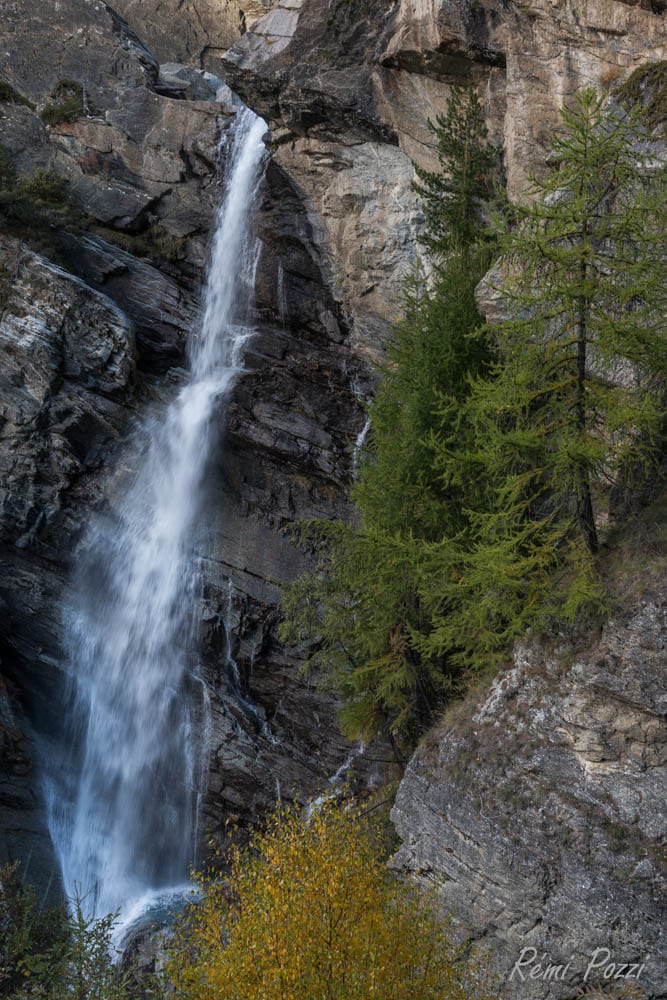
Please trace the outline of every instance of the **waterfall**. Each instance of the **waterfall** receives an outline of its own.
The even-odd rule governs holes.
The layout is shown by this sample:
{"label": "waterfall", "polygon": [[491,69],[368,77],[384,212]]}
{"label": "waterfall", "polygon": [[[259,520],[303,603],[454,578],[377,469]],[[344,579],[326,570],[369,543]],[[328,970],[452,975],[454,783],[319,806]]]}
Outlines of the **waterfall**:
{"label": "waterfall", "polygon": [[120,910],[122,920],[142,906],[144,900],[186,880],[194,855],[198,806],[207,768],[205,737],[207,709],[206,689],[197,674],[196,613],[199,590],[196,545],[204,473],[216,432],[214,416],[240,367],[243,347],[248,336],[258,245],[250,236],[249,219],[263,171],[265,123],[245,108],[238,112],[227,157],[224,194],[217,217],[201,320],[189,343],[189,377],[165,412],[145,419],[124,463],[135,469],[125,493],[109,516],[97,516],[87,531],[76,576],[73,599],[65,612],[65,640],[73,688],[64,713],[69,747],[67,760],[53,762],[46,782],[50,830],[61,863],[65,892],[81,897],[85,914],[99,916]]}

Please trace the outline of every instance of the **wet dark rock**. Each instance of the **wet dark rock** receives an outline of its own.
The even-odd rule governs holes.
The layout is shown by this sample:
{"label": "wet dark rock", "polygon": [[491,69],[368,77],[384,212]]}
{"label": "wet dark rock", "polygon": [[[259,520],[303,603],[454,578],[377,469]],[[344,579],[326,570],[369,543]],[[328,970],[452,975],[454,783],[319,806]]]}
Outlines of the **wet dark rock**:
{"label": "wet dark rock", "polygon": [[198,301],[194,292],[165,271],[94,235],[65,238],[61,251],[70,268],[79,275],[93,288],[102,291],[118,304],[132,321],[136,341],[140,367],[156,373],[165,371],[174,364],[183,363],[186,339],[197,317]]}
{"label": "wet dark rock", "polygon": [[[11,680],[16,717],[22,719],[20,704],[44,747],[56,738],[52,708],[68,667],[63,653],[61,617],[85,524],[96,511],[112,508],[135,461],[124,442],[146,405],[165,405],[182,383],[186,338],[197,318],[210,230],[221,191],[218,175],[218,139],[233,121],[233,106],[199,99],[215,85],[203,76],[171,67],[161,79],[184,81],[184,95],[163,96],[156,71],[132,42],[122,49],[131,64],[117,64],[118,23],[101,4],[63,0],[51,23],[42,11],[36,37],[82,21],[73,47],[94,34],[98,63],[90,79],[98,88],[94,112],[47,126],[29,107],[3,105],[3,139],[22,179],[43,168],[67,178],[69,196],[86,217],[53,240],[61,267],[31,250],[25,239],[7,238],[0,245],[0,263],[11,287],[0,317],[3,371],[0,381],[0,465],[4,490],[0,511],[3,675]],[[207,484],[209,506],[202,615],[202,670],[212,697],[211,780],[205,811],[207,828],[221,836],[229,813],[245,823],[274,804],[277,794],[302,801],[322,790],[351,752],[337,732],[334,701],[301,675],[299,658],[277,644],[275,631],[281,583],[308,565],[287,532],[299,515],[344,515],[354,442],[364,418],[355,394],[366,367],[349,347],[349,323],[299,190],[283,171],[271,166],[259,209],[258,329],[226,413],[220,413],[220,444],[210,463]],[[53,77],[38,66],[30,97],[47,101]],[[28,736],[25,753],[32,760],[27,794],[39,801],[37,774]],[[24,31],[2,23],[25,49],[35,14],[28,14]],[[13,85],[23,86],[23,62],[13,64]],[[228,643],[233,649],[236,668],[228,662]]]}
{"label": "wet dark rock", "polygon": [[38,888],[40,901],[57,899],[59,882],[53,849],[46,829],[44,803],[34,773],[34,750],[27,734],[28,723],[18,706],[15,693],[0,676],[0,814],[2,818],[0,844],[0,866],[17,862],[21,864],[21,876],[24,881],[32,884]]}
{"label": "wet dark rock", "polygon": [[86,507],[98,494],[94,482],[127,425],[134,388],[135,368],[134,336],[130,322],[114,302],[15,240],[0,238],[0,261],[13,277],[0,314],[0,348],[3,360],[0,384],[0,573],[2,584],[2,673],[12,682],[0,681],[5,707],[5,753],[0,754],[0,823],[4,857],[23,862],[25,876],[37,883],[41,893],[59,882],[45,827],[43,795],[37,769],[33,735],[35,726],[48,738],[56,692],[61,681],[60,611],[71,550],[82,525]]}

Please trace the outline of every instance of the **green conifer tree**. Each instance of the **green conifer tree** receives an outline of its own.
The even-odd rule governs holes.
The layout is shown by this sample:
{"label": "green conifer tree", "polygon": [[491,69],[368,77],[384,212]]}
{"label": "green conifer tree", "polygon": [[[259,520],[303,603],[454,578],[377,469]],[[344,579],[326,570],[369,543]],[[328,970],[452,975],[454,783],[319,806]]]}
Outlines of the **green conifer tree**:
{"label": "green conifer tree", "polygon": [[432,172],[415,165],[418,180],[414,187],[421,197],[427,226],[421,240],[430,255],[438,260],[459,246],[469,246],[480,240],[480,210],[493,196],[498,169],[498,153],[488,140],[488,131],[484,123],[481,106],[473,88],[453,87],[444,115],[437,115],[435,122],[429,121],[428,125],[436,140],[440,169]]}
{"label": "green conifer tree", "polygon": [[550,173],[535,184],[532,204],[516,208],[513,225],[501,235],[502,262],[498,292],[503,299],[506,318],[488,330],[498,350],[494,369],[476,384],[463,417],[471,429],[475,448],[466,454],[444,434],[439,437],[437,463],[444,475],[486,483],[484,502],[469,506],[466,526],[454,542],[450,538],[430,545],[419,593],[431,617],[432,629],[419,643],[423,656],[456,648],[465,665],[485,663],[513,637],[554,612],[571,619],[604,603],[593,560],[599,544],[596,511],[620,471],[650,460],[663,423],[667,348],[664,321],[665,173],[652,162],[650,145],[636,113],[627,115],[589,90],[579,94],[572,109],[563,111],[564,130],[553,142]]}
{"label": "green conifer tree", "polygon": [[[471,336],[481,323],[474,298],[475,287],[489,265],[490,249],[479,222],[479,209],[489,190],[488,171],[495,155],[487,146],[480,106],[473,92],[454,90],[446,114],[434,127],[443,169],[440,174],[418,171],[427,224],[424,243],[431,258],[432,279],[429,284],[419,272],[406,282],[403,320],[397,326],[376,397],[370,409],[371,433],[352,493],[356,509],[355,526],[319,523],[310,527],[326,573],[299,580],[285,593],[283,639],[310,643],[310,666],[324,667],[344,699],[343,729],[351,735],[371,736],[381,730],[410,743],[430,720],[455,681],[446,656],[420,653],[418,644],[431,627],[418,594],[420,544],[458,533],[463,500],[452,483],[445,484],[434,463],[432,439],[436,431],[449,423],[468,391],[469,378],[488,366],[489,354],[484,338]],[[442,399],[450,400],[450,413],[444,411]]]}

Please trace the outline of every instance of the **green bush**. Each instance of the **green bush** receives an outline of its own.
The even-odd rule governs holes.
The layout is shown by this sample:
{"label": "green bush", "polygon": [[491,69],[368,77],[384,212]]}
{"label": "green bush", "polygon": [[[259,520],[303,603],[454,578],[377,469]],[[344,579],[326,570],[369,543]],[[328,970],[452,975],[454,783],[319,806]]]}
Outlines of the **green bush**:
{"label": "green bush", "polygon": [[73,122],[84,115],[83,87],[80,82],[68,79],[62,79],[55,85],[49,96],[48,102],[39,114],[46,124],[53,125],[65,122]]}
{"label": "green bush", "polygon": [[656,128],[660,125],[664,126],[667,121],[667,60],[652,62],[639,66],[617,90],[617,95],[622,104],[630,108],[640,107],[643,120],[649,128]]}
{"label": "green bush", "polygon": [[153,222],[145,230],[135,233],[129,233],[107,228],[99,229],[100,235],[125,249],[128,253],[154,261],[159,261],[173,262],[179,260],[183,254],[184,239],[169,233],[159,222]]}
{"label": "green bush", "polygon": [[63,205],[67,203],[66,180],[52,170],[38,169],[18,185],[18,194],[32,200],[36,200],[49,205]]}
{"label": "green bush", "polygon": [[40,906],[33,888],[22,883],[17,865],[6,865],[0,869],[0,994],[12,1000],[129,1000],[132,976],[113,961],[111,938],[114,922],[112,914],[92,921],[84,915],[80,900],[76,900],[71,912],[64,906]]}
{"label": "green bush", "polygon": [[0,313],[5,309],[10,297],[12,286],[12,274],[10,268],[5,264],[0,262]]}
{"label": "green bush", "polygon": [[0,144],[0,195],[4,192],[6,193],[14,190],[16,183],[16,172],[11,155],[7,149]]}
{"label": "green bush", "polygon": [[53,170],[39,169],[29,175],[19,178],[9,151],[0,145],[0,229],[15,237],[27,240],[33,249],[58,261],[62,245],[62,233],[88,227],[89,220],[69,197],[66,180]]}
{"label": "green bush", "polygon": [[24,989],[34,984],[60,980],[64,973],[66,948],[68,939],[67,916],[65,908],[39,907],[35,891],[31,886],[22,884],[19,874],[18,865],[14,864],[0,867],[0,994],[7,996],[21,996]]}
{"label": "green bush", "polygon": [[0,103],[6,103],[26,106],[33,110],[35,107],[34,103],[20,93],[6,81],[0,79]]}

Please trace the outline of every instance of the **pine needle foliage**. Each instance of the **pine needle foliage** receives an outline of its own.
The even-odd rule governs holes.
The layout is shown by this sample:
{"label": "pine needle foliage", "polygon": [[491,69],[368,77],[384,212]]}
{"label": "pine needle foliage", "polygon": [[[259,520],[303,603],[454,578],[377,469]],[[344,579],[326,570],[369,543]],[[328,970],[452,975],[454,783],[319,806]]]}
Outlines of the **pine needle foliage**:
{"label": "pine needle foliage", "polygon": [[232,848],[226,858],[230,874],[223,880],[203,879],[201,902],[192,906],[177,930],[173,954],[167,971],[177,1000],[360,1000],[414,1000],[490,1000],[491,994],[480,965],[464,958],[464,952],[452,944],[446,925],[437,917],[432,901],[391,878],[384,863],[380,834],[354,809],[327,802],[305,818],[293,809],[281,809],[270,819],[264,832],[256,833],[249,849]]}
{"label": "pine needle foliage", "polygon": [[486,244],[463,245],[434,267],[434,283],[429,287],[419,273],[406,280],[403,318],[396,328],[394,341],[389,347],[381,383],[370,410],[371,435],[352,494],[360,514],[362,527],[377,527],[390,534],[411,534],[424,539],[438,538],[458,519],[459,499],[442,486],[440,472],[433,464],[432,434],[449,426],[451,414],[444,412],[443,399],[454,410],[469,393],[469,377],[486,372],[491,358],[485,337],[475,334],[482,323],[475,300],[475,288],[492,258]]}
{"label": "pine needle foliage", "polygon": [[438,174],[418,171],[427,224],[424,242],[430,257],[431,281],[418,268],[405,283],[403,318],[397,325],[376,397],[369,411],[371,430],[352,493],[358,516],[353,526],[322,523],[306,526],[306,536],[321,558],[320,570],[290,586],[284,594],[282,640],[308,648],[306,667],[321,669],[343,697],[342,728],[348,736],[369,738],[381,731],[402,746],[412,744],[459,682],[446,654],[425,655],[423,641],[432,627],[418,591],[423,544],[454,535],[462,528],[463,495],[453,481],[446,481],[434,461],[433,442],[451,426],[468,393],[470,378],[486,371],[491,359],[485,338],[474,334],[482,325],[475,301],[475,288],[491,260],[491,246],[479,224],[479,209],[489,190],[487,173],[496,155],[487,146],[480,106],[473,91],[454,90],[446,114],[433,126],[444,169]]}
{"label": "pine needle foliage", "polygon": [[479,246],[453,256],[438,266],[435,286],[431,291],[417,278],[406,286],[405,319],[399,324],[381,385],[371,408],[371,436],[352,493],[359,519],[354,526],[320,522],[304,525],[303,533],[320,557],[319,570],[285,588],[281,639],[308,649],[306,667],[323,671],[332,687],[342,695],[341,725],[346,736],[368,739],[382,731],[401,747],[414,742],[458,684],[458,671],[442,651],[424,655],[423,641],[432,628],[419,593],[421,566],[427,544],[456,534],[463,528],[464,495],[458,483],[446,479],[436,464],[433,443],[454,426],[468,390],[470,376],[483,370],[491,361],[485,339],[471,334],[480,324],[473,291],[488,262],[488,249]]}
{"label": "pine needle foliage", "polygon": [[0,994],[10,1000],[130,1000],[131,975],[112,961],[111,937],[115,919],[112,914],[92,921],[83,914],[80,899],[75,900],[71,910],[64,906],[41,906],[32,887],[22,882],[17,865],[0,866]]}
{"label": "pine needle foliage", "polygon": [[435,122],[427,122],[436,142],[440,169],[432,172],[415,165],[418,180],[414,187],[421,197],[427,225],[421,241],[431,256],[440,258],[460,246],[468,246],[480,239],[480,209],[492,199],[499,166],[498,152],[489,141],[478,97],[472,88],[454,87],[444,115],[437,115]]}
{"label": "pine needle foliage", "polygon": [[476,445],[468,455],[444,433],[433,443],[436,466],[446,475],[484,483],[483,499],[466,507],[466,528],[456,537],[429,543],[418,592],[433,627],[417,646],[425,657],[445,652],[467,667],[480,666],[501,655],[512,638],[556,615],[570,621],[604,612],[605,598],[593,559],[598,548],[598,518],[610,486],[629,469],[647,467],[656,456],[663,425],[667,359],[665,328],[665,172],[652,163],[646,134],[636,113],[627,115],[587,89],[563,115],[563,132],[552,142],[552,171],[534,186],[532,204],[514,209],[514,223],[499,234],[502,258],[497,289],[506,317],[488,330],[498,354],[489,372],[476,380],[462,416]]}
{"label": "pine needle foliage", "polygon": [[[471,174],[481,179],[474,196],[466,185],[472,143],[462,143],[458,167],[449,162],[440,179],[460,177],[459,195],[437,199],[434,188],[423,187],[434,266],[433,286],[413,277],[406,285],[405,310],[370,417],[372,433],[353,493],[358,515],[355,527],[318,528],[326,575],[311,578],[307,600],[298,606],[298,589],[287,595],[284,639],[298,641],[317,635],[310,662],[327,668],[345,699],[345,730],[370,735],[381,729],[409,743],[469,672],[503,660],[514,637],[554,621],[597,621],[606,611],[606,597],[596,569],[599,522],[611,487],[634,471],[643,476],[655,464],[664,437],[667,354],[665,284],[666,174],[638,110],[628,113],[587,89],[562,114],[562,130],[553,140],[547,176],[534,180],[529,205],[508,206],[496,221],[496,245],[501,255],[489,283],[503,318],[483,329],[473,293],[488,264],[492,244],[484,237],[473,239],[467,213],[483,190],[483,167]],[[467,123],[461,134],[454,126],[474,110],[474,100],[453,95],[441,148],[452,153],[452,135],[484,135]]]}
{"label": "pine needle foliage", "polygon": [[0,996],[20,996],[25,987],[31,987],[34,982],[55,981],[64,974],[64,956],[68,941],[66,926],[67,916],[64,907],[44,908],[39,905],[34,888],[22,882],[17,864],[7,864],[0,867]]}

